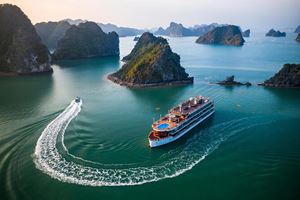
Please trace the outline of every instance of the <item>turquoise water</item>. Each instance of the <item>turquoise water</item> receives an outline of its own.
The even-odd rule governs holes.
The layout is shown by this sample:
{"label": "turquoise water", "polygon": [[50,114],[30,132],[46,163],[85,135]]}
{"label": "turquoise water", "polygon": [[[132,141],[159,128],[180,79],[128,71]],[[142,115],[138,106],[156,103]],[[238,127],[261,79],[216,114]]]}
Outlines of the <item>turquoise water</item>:
{"label": "turquoise water", "polygon": [[[260,34],[254,34],[252,38],[247,38],[244,47],[232,47],[201,45],[194,43],[195,37],[179,38],[168,38],[173,51],[181,55],[181,62],[189,74],[195,77],[195,85],[166,88],[130,89],[116,85],[105,78],[107,74],[117,70],[122,64],[118,58],[101,58],[61,62],[53,66],[55,73],[51,76],[8,77],[0,78],[0,166],[0,196],[6,199],[167,199],[197,198],[202,199],[299,199],[300,171],[300,137],[299,133],[300,111],[300,91],[296,89],[277,89],[254,86],[248,87],[223,87],[210,83],[221,80],[227,75],[235,75],[238,81],[261,82],[279,70],[284,63],[300,63],[300,45],[294,41],[296,34],[288,34],[287,38],[267,38]],[[213,117],[191,131],[187,136],[176,142],[161,148],[151,149],[147,146],[147,136],[151,128],[152,120],[166,113],[172,107],[192,96],[200,95],[210,96],[215,102],[216,112]],[[121,57],[129,53],[134,45],[133,38],[121,38]],[[82,106],[74,106],[71,102],[77,95],[83,98]],[[49,162],[53,168],[49,170],[38,165],[42,162]],[[43,133],[44,143],[38,143],[38,139]],[[35,154],[36,147],[42,151]],[[54,125],[46,127],[53,121]],[[65,124],[69,119],[71,124]]]}

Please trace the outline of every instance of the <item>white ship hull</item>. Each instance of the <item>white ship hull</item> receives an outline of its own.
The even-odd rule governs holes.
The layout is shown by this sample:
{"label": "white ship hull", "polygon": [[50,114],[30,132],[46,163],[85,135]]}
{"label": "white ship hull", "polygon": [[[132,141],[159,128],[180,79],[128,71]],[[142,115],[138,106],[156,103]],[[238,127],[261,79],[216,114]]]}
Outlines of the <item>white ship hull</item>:
{"label": "white ship hull", "polygon": [[178,139],[184,135],[196,126],[198,125],[213,114],[215,112],[214,107],[208,114],[194,123],[187,127],[179,133],[173,136],[169,136],[165,138],[161,138],[156,140],[150,140],[149,138],[149,145],[152,149],[152,147],[156,147],[164,145],[174,141]]}

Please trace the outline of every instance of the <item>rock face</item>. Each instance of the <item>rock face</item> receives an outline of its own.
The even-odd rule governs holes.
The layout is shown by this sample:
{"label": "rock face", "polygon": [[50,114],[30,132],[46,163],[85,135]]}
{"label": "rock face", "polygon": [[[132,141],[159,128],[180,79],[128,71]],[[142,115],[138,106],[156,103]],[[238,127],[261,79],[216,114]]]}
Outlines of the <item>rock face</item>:
{"label": "rock face", "polygon": [[41,43],[41,40],[36,32],[34,27],[31,22],[25,14],[16,6],[9,4],[0,4],[0,73],[3,74],[7,73],[10,74],[23,74],[46,73],[53,71],[50,65],[50,55],[48,50],[46,46]]}
{"label": "rock face", "polygon": [[188,84],[193,83],[193,78],[188,75],[185,70],[180,64],[180,57],[175,53],[173,53],[166,39],[159,37],[155,37],[152,33],[147,32],[142,35],[129,55],[125,56],[122,60],[126,62],[119,71],[109,75],[107,78],[116,83],[130,87],[145,87],[158,86],[173,85]]}
{"label": "rock face", "polygon": [[236,86],[243,85],[249,86],[253,85],[249,82],[244,83],[238,82],[234,80],[234,76],[233,75],[231,76],[226,77],[226,79],[222,81],[217,83],[217,84],[221,85],[230,86],[234,86],[238,85]]}
{"label": "rock face", "polygon": [[242,32],[242,36],[245,37],[250,37],[250,29],[245,30],[247,31]]}
{"label": "rock face", "polygon": [[35,28],[43,43],[50,49],[55,49],[57,46],[59,40],[63,38],[66,32],[71,26],[67,21],[60,21],[58,22],[43,22],[35,24]]}
{"label": "rock face", "polygon": [[300,43],[300,34],[299,32],[296,38],[296,41]]}
{"label": "rock face", "polygon": [[284,32],[282,32],[278,31],[280,30],[276,31],[273,29],[271,29],[268,33],[267,32],[265,36],[270,37],[286,37],[286,33]]}
{"label": "rock face", "polygon": [[118,35],[114,32],[108,34],[104,33],[101,29],[96,23],[92,22],[86,22],[80,24],[77,26],[73,25],[66,31],[65,35],[58,43],[57,48],[53,54],[53,58],[56,60],[67,59],[74,59],[94,57],[109,56],[119,56],[119,40]]}
{"label": "rock face", "polygon": [[295,30],[294,32],[296,33],[300,33],[300,24]]}
{"label": "rock face", "polygon": [[156,31],[153,33],[156,35],[163,35],[172,37],[176,37],[195,36],[200,36],[210,31],[219,25],[215,23],[207,25],[203,24],[204,25],[196,25],[193,27],[187,28],[183,26],[183,25],[179,23],[171,22],[168,28],[164,29],[161,27]]}
{"label": "rock face", "polygon": [[300,88],[300,64],[284,64],[284,66],[280,69],[281,70],[274,75],[274,76],[260,84],[258,84],[263,86],[278,87],[295,87]]}
{"label": "rock face", "polygon": [[227,25],[225,26],[217,27],[215,28],[211,31],[199,37],[196,41],[196,43],[207,44],[227,45],[240,46],[241,46],[244,44],[245,40],[243,39],[241,31],[239,27],[234,25]]}

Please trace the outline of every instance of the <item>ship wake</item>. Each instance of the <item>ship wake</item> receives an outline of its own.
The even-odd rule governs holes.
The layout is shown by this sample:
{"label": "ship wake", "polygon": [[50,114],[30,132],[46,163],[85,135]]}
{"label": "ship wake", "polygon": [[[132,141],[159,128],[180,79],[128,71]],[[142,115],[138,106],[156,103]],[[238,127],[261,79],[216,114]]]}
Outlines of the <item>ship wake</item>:
{"label": "ship wake", "polygon": [[96,163],[100,165],[90,166],[88,162],[82,159],[79,163],[77,159],[68,159],[61,154],[57,148],[58,137],[62,137],[62,144],[64,147],[64,151],[67,151],[63,143],[64,133],[70,122],[80,113],[82,102],[78,103],[72,101],[70,105],[58,116],[51,122],[47,126],[43,131],[36,144],[34,155],[34,162],[37,168],[55,179],[65,182],[83,185],[94,186],[114,186],[137,185],[161,180],[178,176],[191,169],[205,158],[205,157],[218,148],[221,143],[230,137],[244,130],[252,127],[270,123],[270,121],[266,121],[262,118],[244,118],[221,123],[205,129],[201,130],[196,133],[186,141],[182,148],[166,152],[165,157],[161,162],[148,164],[147,166],[137,166],[133,167],[129,165],[125,165],[117,169],[114,164],[105,167],[101,167],[101,163]]}

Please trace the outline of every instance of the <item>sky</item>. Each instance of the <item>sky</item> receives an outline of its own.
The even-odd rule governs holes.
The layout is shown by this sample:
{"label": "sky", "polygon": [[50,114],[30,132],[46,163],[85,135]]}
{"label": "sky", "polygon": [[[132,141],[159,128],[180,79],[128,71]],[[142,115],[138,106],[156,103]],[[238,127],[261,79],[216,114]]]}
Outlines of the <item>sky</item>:
{"label": "sky", "polygon": [[112,23],[120,26],[124,26],[140,28],[152,28],[161,26],[165,28],[172,21],[180,23],[188,27],[197,24],[207,24],[215,22],[223,24],[233,24],[241,26],[244,29],[249,28],[253,30],[262,31],[272,28],[279,29],[294,28],[300,24],[300,0],[0,0],[1,3],[10,3],[19,6],[31,20],[34,23],[45,21],[56,21],[67,18],[76,19],[84,19],[97,22],[108,23]]}

